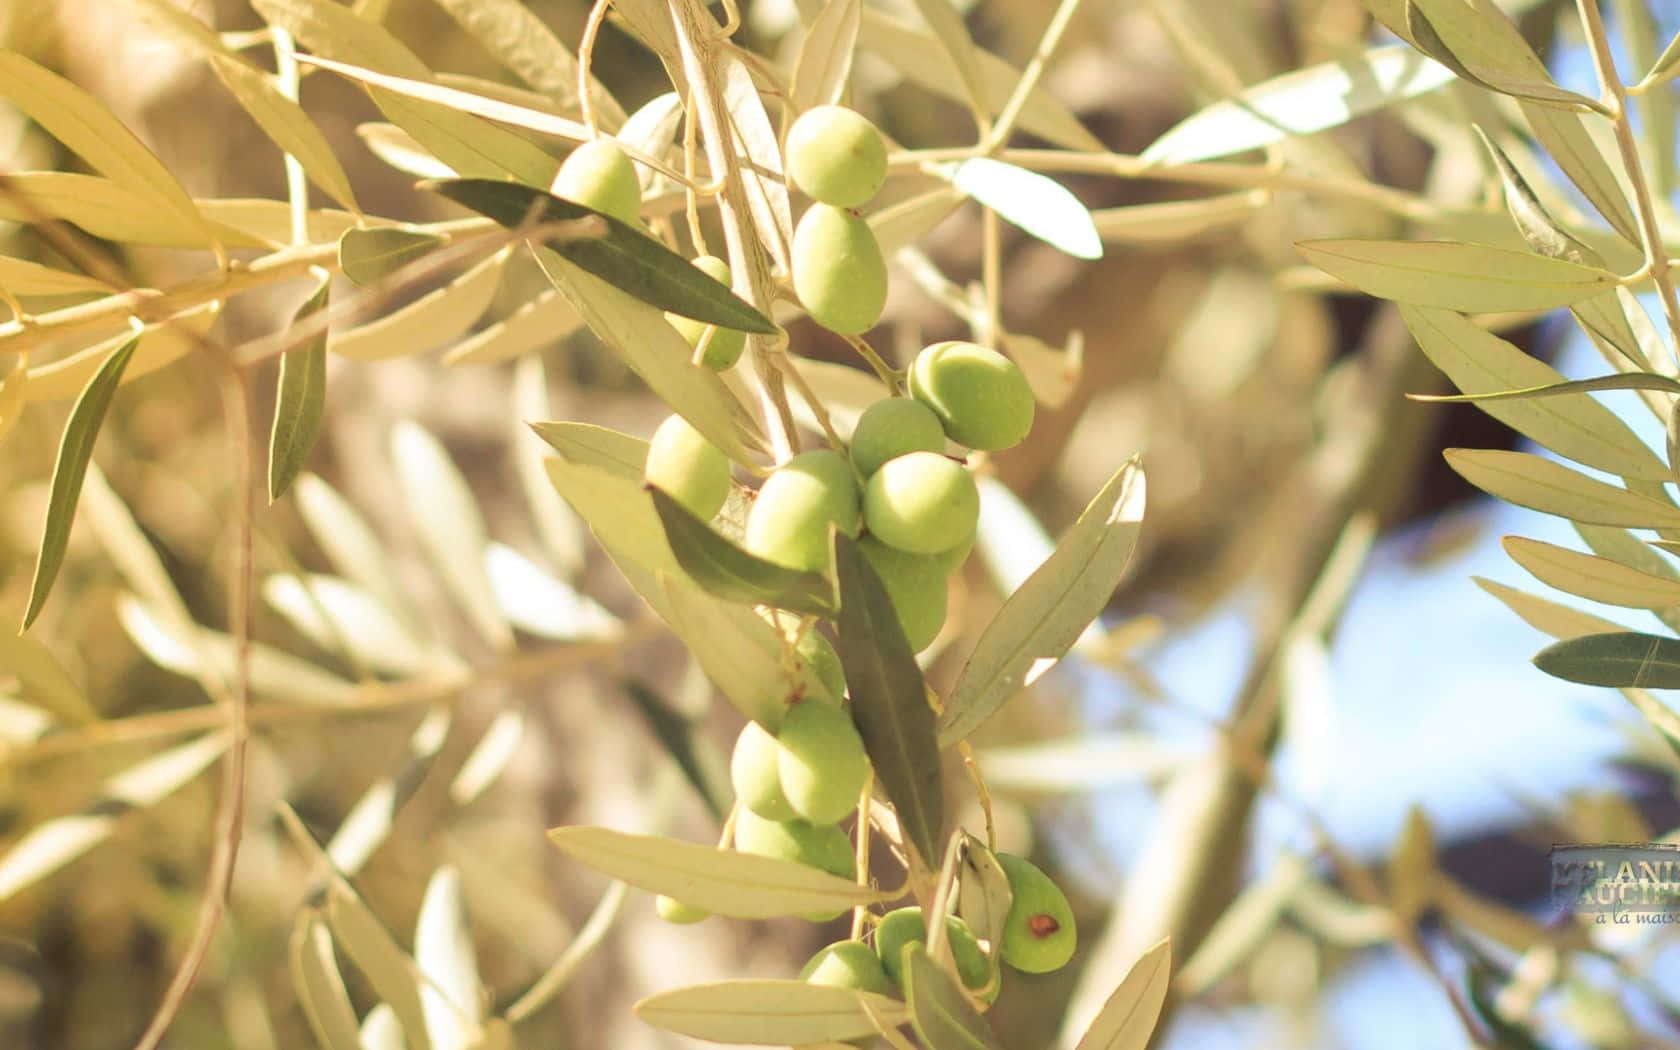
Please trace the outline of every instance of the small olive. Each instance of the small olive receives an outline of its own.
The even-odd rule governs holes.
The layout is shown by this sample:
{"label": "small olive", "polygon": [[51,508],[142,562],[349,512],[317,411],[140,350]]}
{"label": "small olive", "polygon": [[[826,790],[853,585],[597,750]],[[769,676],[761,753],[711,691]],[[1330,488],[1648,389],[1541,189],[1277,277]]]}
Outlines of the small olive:
{"label": "small olive", "polygon": [[730,487],[730,467],[728,457],[682,417],[673,414],[661,423],[650,440],[645,470],[646,479],[670,495],[697,517],[707,521],[715,515],[726,500]]}
{"label": "small olive", "polygon": [[827,448],[799,453],[773,472],[762,486],[748,516],[744,545],[750,552],[787,567],[816,571],[826,570],[830,560],[828,527],[831,523],[850,535],[857,534],[861,522],[859,490],[847,458]]}
{"label": "small olive", "polygon": [[1025,438],[1031,428],[1035,411],[1034,397],[1024,374],[1014,362],[994,351],[972,343],[952,341],[929,345],[917,355],[908,373],[911,396],[927,405],[940,419],[946,433],[953,441],[971,448],[994,451],[1010,448]]}
{"label": "small olive", "polygon": [[878,323],[885,306],[888,284],[885,260],[868,223],[840,207],[819,203],[812,205],[801,218],[794,232],[791,266],[794,290],[809,315],[820,325],[842,335],[860,335]]}
{"label": "small olive", "polygon": [[914,399],[899,397],[880,400],[869,406],[860,416],[853,432],[850,449],[853,462],[862,476],[867,479],[888,461],[915,451],[941,452],[945,447],[946,437],[938,417],[926,406]]}
{"label": "small olive", "polygon": [[785,152],[787,172],[797,186],[816,201],[849,209],[864,204],[878,192],[886,177],[887,157],[884,140],[873,124],[855,111],[839,105],[822,105],[806,111],[794,123],[788,133]]}
{"label": "small olive", "polygon": [[869,479],[864,496],[864,519],[869,532],[885,544],[915,554],[939,554],[970,541],[977,527],[980,495],[972,475],[960,464],[934,452],[913,452],[887,462]]}
{"label": "small olive", "polygon": [[579,146],[562,162],[552,183],[551,192],[555,195],[586,206],[629,224],[637,224],[641,203],[641,192],[635,169],[622,147],[612,138],[597,138]]}
{"label": "small olive", "polygon": [[818,825],[835,823],[856,807],[871,767],[860,736],[847,713],[838,706],[818,701],[801,701],[787,710],[777,742],[781,745],[777,755],[781,789],[789,805],[800,816]]}

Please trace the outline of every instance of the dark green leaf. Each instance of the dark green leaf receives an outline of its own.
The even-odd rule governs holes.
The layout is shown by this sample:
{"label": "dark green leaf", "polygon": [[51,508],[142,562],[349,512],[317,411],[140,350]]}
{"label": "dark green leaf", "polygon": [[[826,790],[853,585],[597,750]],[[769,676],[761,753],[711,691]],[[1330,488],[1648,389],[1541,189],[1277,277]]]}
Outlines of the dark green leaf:
{"label": "dark green leaf", "polygon": [[366,286],[388,275],[446,243],[444,238],[435,234],[392,227],[356,228],[345,230],[339,241],[339,260],[341,270],[348,279],[359,286]]}
{"label": "dark green leaf", "polygon": [[[326,363],[327,331],[323,329],[305,344],[282,355],[279,368],[274,416],[269,443],[268,490],[270,503],[284,494],[300,472],[317,439],[323,412],[326,383]],[[293,323],[300,322],[327,307],[331,281],[327,278],[298,310]]]}
{"label": "dark green leaf", "polygon": [[746,604],[767,604],[792,611],[827,617],[833,614],[835,606],[832,586],[821,574],[783,567],[745,551],[712,529],[671,496],[651,484],[648,488],[677,561],[692,580],[716,597]]}
{"label": "dark green leaf", "polygon": [[1670,377],[1654,373],[1625,373],[1556,383],[1526,388],[1485,393],[1453,395],[1408,395],[1412,400],[1438,402],[1471,402],[1534,398],[1605,390],[1653,390],[1680,394],[1680,382]]}
{"label": "dark green leaf", "polygon": [[937,965],[918,941],[905,945],[901,972],[905,1000],[910,1010],[912,1024],[926,1050],[1002,1050],[1001,1045],[952,977]]}
{"label": "dark green leaf", "polygon": [[1534,657],[1534,664],[1547,674],[1576,683],[1623,688],[1680,689],[1680,640],[1635,631],[1586,635],[1561,641],[1545,648]]}
{"label": "dark green leaf", "polygon": [[97,436],[112,398],[140,339],[137,333],[108,357],[82,391],[72,410],[63,433],[54,470],[43,536],[23,625],[25,630],[34,622],[50,592],[65,554],[79,496]]}
{"label": "dark green leaf", "polygon": [[1666,424],[1666,452],[1668,465],[1675,478],[1680,479],[1680,399],[1677,399],[1671,408]]}
{"label": "dark green leaf", "polygon": [[837,530],[832,534],[840,605],[837,621],[837,648],[852,701],[852,714],[883,790],[895,808],[907,840],[926,864],[938,863],[944,818],[941,772],[933,712],[928,703],[925,682],[881,580],[854,540]]}
{"label": "dark green leaf", "polygon": [[696,736],[695,723],[673,711],[657,694],[640,682],[629,678],[620,683],[647,722],[651,731],[682,771],[715,818],[721,822],[729,814],[728,786],[720,787],[719,778],[701,759],[695,746]]}
{"label": "dark green leaf", "polygon": [[706,323],[764,335],[778,331],[772,322],[754,307],[735,296],[731,289],[701,272],[692,263],[631,226],[586,207],[525,185],[481,179],[425,181],[422,185],[511,229],[531,224],[547,224],[596,217],[604,221],[609,232],[600,238],[546,240],[546,245],[577,266],[652,306]]}

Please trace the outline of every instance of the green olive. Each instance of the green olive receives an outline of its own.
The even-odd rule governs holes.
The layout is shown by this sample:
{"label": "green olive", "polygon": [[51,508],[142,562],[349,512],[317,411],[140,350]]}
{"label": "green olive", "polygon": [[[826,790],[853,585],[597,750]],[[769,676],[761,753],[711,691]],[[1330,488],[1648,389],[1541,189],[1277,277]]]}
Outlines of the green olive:
{"label": "green olive", "polygon": [[997,451],[1017,445],[1030,432],[1035,410],[1033,394],[1024,374],[1014,362],[990,349],[966,342],[952,341],[929,345],[917,355],[908,374],[911,396],[927,405],[940,419],[946,434],[954,441],[973,449]]}
{"label": "green olive", "polygon": [[938,453],[914,452],[886,462],[869,480],[864,495],[864,519],[869,532],[882,542],[903,551],[920,554],[938,554],[971,541],[978,523],[979,493],[972,475],[960,464]]}
{"label": "green olive", "polygon": [[659,425],[650,441],[645,470],[647,481],[663,490],[701,520],[710,520],[722,506],[730,489],[730,466],[728,457],[679,415],[671,415]]}
{"label": "green olive", "polygon": [[803,701],[792,706],[786,713],[778,738],[780,749],[777,755],[781,789],[788,803],[798,815],[817,825],[833,824],[855,809],[871,767],[863,743],[849,715],[838,706],[818,701]]}
{"label": "green olive", "polygon": [[846,688],[843,669],[837,652],[827,638],[813,628],[805,631],[796,644],[795,651],[804,663],[805,673],[814,677],[820,687],[819,691],[807,690],[806,696],[827,694],[826,698],[838,703],[844,697]]}
{"label": "green olive", "polygon": [[878,956],[867,944],[857,940],[845,940],[828,945],[816,953],[800,971],[799,978],[813,984],[849,988],[885,995],[892,995],[892,988]]}
{"label": "green olive", "polygon": [[912,651],[920,652],[934,640],[944,623],[947,611],[947,573],[942,564],[943,555],[922,555],[909,553],[886,545],[873,535],[866,535],[859,542],[860,549],[881,578]]}
{"label": "green olive", "polygon": [[916,451],[941,452],[945,448],[946,438],[938,417],[926,406],[913,399],[900,397],[884,399],[871,405],[860,415],[852,436],[850,450],[853,462],[860,474],[867,479],[889,460]]}
{"label": "green olive", "polygon": [[731,782],[737,797],[746,808],[766,819],[780,821],[793,819],[798,816],[781,790],[779,767],[781,747],[776,737],[755,722],[749,722],[742,730],[733,749],[730,766]]}
{"label": "green olive", "polygon": [[[700,362],[705,368],[721,372],[733,366],[741,358],[745,345],[745,333],[735,329],[718,328],[690,318],[667,312],[665,316],[683,337],[690,347],[697,347],[710,328],[711,334]],[[696,267],[714,279],[726,285],[730,284],[731,274],[727,262],[715,256],[706,255],[697,258],[692,262]]]}
{"label": "green olive", "polygon": [[611,138],[597,138],[579,146],[561,163],[550,189],[554,195],[586,206],[632,225],[638,222],[641,200],[641,191],[635,168],[620,145]]}
{"label": "green olive", "polygon": [[765,481],[748,515],[744,546],[753,554],[791,568],[816,571],[825,571],[830,561],[828,526],[832,523],[849,535],[856,535],[861,522],[859,490],[847,458],[832,450],[822,449],[801,453],[791,458]]}
{"label": "green olive", "polygon": [[867,222],[843,209],[817,202],[808,209],[796,227],[792,247],[792,277],[795,292],[809,315],[820,325],[842,335],[860,335],[878,323],[886,302],[888,282],[885,260]]}
{"label": "green olive", "polygon": [[1000,950],[1003,961],[1015,969],[1031,973],[1043,973],[1059,969],[1071,959],[1076,946],[1075,920],[1067,898],[1047,875],[1023,857],[998,852],[997,859],[1009,882],[1013,900],[1005,921]]}
{"label": "green olive", "polygon": [[[876,928],[876,950],[887,976],[895,983],[901,983],[902,951],[910,943],[925,944],[927,935],[922,909],[912,906],[898,909],[884,916]],[[946,935],[959,974],[965,986],[972,990],[984,988],[990,981],[992,972],[991,964],[972,932],[960,918],[947,916]]]}
{"label": "green olive", "polygon": [[884,140],[873,124],[855,111],[839,105],[824,105],[808,110],[797,119],[789,131],[785,151],[787,172],[798,188],[818,202],[845,208],[861,206],[876,194],[884,181],[888,164]]}
{"label": "green olive", "polygon": [[843,878],[855,878],[855,858],[850,837],[836,824],[816,825],[798,819],[782,822],[762,818],[744,808],[736,813],[734,840],[736,848],[742,852],[803,864]]}
{"label": "green olive", "polygon": [[666,921],[676,924],[690,924],[697,923],[711,917],[711,913],[676,900],[668,896],[661,894],[656,897],[655,905],[657,914]]}

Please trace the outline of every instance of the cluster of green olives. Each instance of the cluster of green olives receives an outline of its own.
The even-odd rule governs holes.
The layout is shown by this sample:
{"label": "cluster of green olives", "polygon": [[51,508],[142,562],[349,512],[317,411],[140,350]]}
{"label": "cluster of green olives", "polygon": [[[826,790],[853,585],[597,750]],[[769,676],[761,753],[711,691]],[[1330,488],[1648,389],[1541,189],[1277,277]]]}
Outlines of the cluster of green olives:
{"label": "cluster of green olives", "polygon": [[791,265],[794,290],[812,320],[841,335],[860,335],[878,323],[886,302],[888,281],[884,257],[869,225],[852,210],[868,202],[883,185],[888,161],[884,141],[874,125],[850,108],[826,104],[804,112],[789,129],[784,151],[787,174],[794,185],[813,200],[794,230]]}
{"label": "cluster of green olives", "polygon": [[946,618],[946,580],[963,563],[972,544],[979,514],[979,493],[973,476],[960,461],[945,455],[948,440],[975,450],[1000,450],[1017,444],[1030,429],[1034,412],[1033,395],[1018,366],[995,351],[967,342],[941,342],[923,349],[909,369],[909,397],[887,398],[869,406],[858,419],[847,455],[831,449],[810,450],[792,457],[768,477],[749,513],[744,540],[748,551],[791,568],[826,572],[829,559],[827,531],[830,524],[854,538],[883,582],[912,650],[921,651],[936,638]]}
{"label": "cluster of green olives", "polygon": [[[997,858],[1008,879],[1013,898],[999,942],[986,950],[963,918],[947,915],[945,936],[957,974],[964,986],[988,1004],[995,1000],[1001,985],[995,960],[1024,973],[1047,973],[1063,967],[1071,958],[1076,945],[1076,927],[1069,902],[1046,874],[1022,857],[999,852]],[[920,906],[898,908],[880,917],[874,924],[873,946],[862,940],[848,939],[829,944],[811,957],[798,976],[809,983],[850,988],[885,995],[896,995],[902,980],[903,951],[910,943],[925,944],[927,939],[926,919]]]}

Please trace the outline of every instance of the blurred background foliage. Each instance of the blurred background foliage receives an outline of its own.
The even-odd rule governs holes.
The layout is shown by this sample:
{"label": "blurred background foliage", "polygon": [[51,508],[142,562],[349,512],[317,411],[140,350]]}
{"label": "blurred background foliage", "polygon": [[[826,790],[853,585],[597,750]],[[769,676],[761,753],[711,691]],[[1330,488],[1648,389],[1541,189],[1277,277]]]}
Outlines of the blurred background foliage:
{"label": "blurred background foliage", "polygon": [[[1001,289],[1004,326],[1060,348],[1079,332],[1078,382],[1021,447],[996,458],[997,473],[1056,535],[1127,454],[1143,449],[1150,480],[1147,520],[1131,583],[1114,597],[1108,658],[1055,673],[989,723],[981,743],[1097,738],[1115,746],[1053,784],[1042,756],[999,778],[1000,847],[1041,857],[1075,895],[1086,945],[1068,972],[1009,981],[992,1017],[1006,1046],[1051,1046],[1079,987],[1110,988],[1130,959],[1100,950],[1127,875],[1150,901],[1143,842],[1172,812],[1153,803],[1172,775],[1228,745],[1217,730],[1241,675],[1287,654],[1278,636],[1339,541],[1354,557],[1330,590],[1351,588],[1363,543],[1388,535],[1395,595],[1468,543],[1482,521],[1453,512],[1471,493],[1440,461],[1443,446],[1510,447],[1515,437],[1473,408],[1403,402],[1400,393],[1446,391],[1385,304],[1334,293],[1291,247],[1309,237],[1402,237],[1430,231],[1360,193],[1319,190],[1368,182],[1420,201],[1499,214],[1470,140],[1439,132],[1474,101],[1449,92],[1279,146],[1273,157],[1303,178],[1265,192],[1218,180],[1065,176],[1105,229],[1106,257],[1081,263],[1005,226]],[[626,625],[609,640],[553,641],[520,635],[527,663],[433,691],[363,690],[344,705],[257,705],[243,840],[228,918],[166,1046],[310,1047],[292,987],[287,948],[314,862],[274,815],[285,800],[322,843],[370,796],[400,802],[354,881],[361,896],[405,945],[434,871],[457,871],[490,1010],[506,1010],[574,943],[606,885],[552,851],[541,832],[560,823],[599,823],[711,839],[715,820],[680,776],[632,681],[696,730],[714,769],[738,725],[591,542],[571,553],[549,541],[520,481],[513,365],[443,367],[428,347],[426,353],[374,363],[332,361],[324,436],[309,466],[369,521],[430,646],[478,668],[501,665],[440,580],[414,524],[429,512],[392,470],[392,429],[415,420],[443,443],[482,511],[488,535],[570,579]],[[1664,754],[1631,730],[1619,763],[1452,840],[1434,842],[1425,822],[1372,824],[1361,847],[1294,886],[1277,867],[1244,863],[1241,827],[1230,831],[1191,926],[1205,933],[1242,882],[1261,876],[1221,960],[1204,957],[1197,1002],[1163,1045],[1448,1046],[1463,1030],[1411,1043],[1417,975],[1428,974],[1424,1013],[1478,1010],[1469,991],[1486,975],[1491,1015],[1553,1024],[1560,1046],[1670,1045],[1678,1038],[1671,939],[1620,950],[1541,920],[1544,843],[1558,837],[1645,840],[1678,822]],[[0,1045],[77,1050],[130,1046],[164,992],[202,895],[217,781],[198,775],[150,806],[110,805],[108,778],[216,723],[195,680],[158,668],[120,621],[124,590],[107,541],[82,521],[52,602],[33,631],[70,671],[98,720],[45,736],[7,700],[0,714],[0,850],[67,813],[114,816],[109,840],[0,899]],[[1287,70],[1356,53],[1376,37],[1358,0],[1093,0],[1083,6],[1045,82],[1109,151],[1134,155],[1197,106]],[[108,105],[198,197],[286,197],[280,154],[200,62],[112,0],[10,0],[0,8],[0,42],[60,71]],[[224,631],[237,477],[213,370],[185,364],[139,379],[117,399],[96,460],[199,622]],[[789,976],[829,932],[798,922],[663,925],[635,892],[551,1003],[520,1019],[518,1046],[683,1046],[631,1018],[630,1003],[650,991],[713,976]],[[65,401],[34,404],[7,436],[0,462],[0,608],[23,609]],[[648,433],[665,411],[606,349],[582,332],[541,347],[550,415]],[[314,74],[302,94],[370,213],[421,222],[453,214],[372,155],[355,131],[379,114],[358,86]],[[966,110],[875,60],[858,61],[855,97],[893,139],[915,147],[961,144],[970,130]],[[392,0],[383,21],[432,68],[512,84],[507,72],[433,0]],[[296,494],[257,513],[256,575],[329,570],[331,556],[299,514]],[[1051,6],[1031,0],[978,0],[965,14],[975,41],[1019,67],[1032,56]],[[668,88],[658,62],[608,19],[594,70],[628,111]],[[900,267],[887,312],[895,348],[967,334],[955,318]],[[918,243],[926,260],[958,287],[981,277],[979,213],[966,207]],[[932,680],[948,682],[1000,595],[980,564],[971,562]],[[282,326],[308,289],[294,282],[230,301],[213,337],[231,346]],[[0,170],[76,170],[77,160],[0,103]],[[800,39],[791,0],[745,0],[740,43],[785,65]],[[361,669],[260,602],[252,609],[254,638],[351,678]],[[203,258],[160,248],[100,245],[136,282],[162,287],[201,269]],[[1372,644],[1395,643],[1455,613],[1395,603],[1359,620]],[[1572,32],[1567,3],[1508,4],[1543,54]],[[1474,669],[1484,692],[1532,690],[1522,640]],[[1242,193],[1222,220],[1108,210]],[[230,34],[262,25],[239,0],[195,0],[191,14]],[[588,5],[528,0],[532,12],[575,48]],[[485,323],[504,317],[543,286],[529,267],[505,280]],[[791,348],[811,358],[848,362],[845,345],[800,321]],[[2,226],[6,255],[51,259],[53,250],[25,225]],[[1553,353],[1555,330],[1519,318],[1506,333],[1539,354]],[[486,735],[512,742],[484,785],[469,761]],[[1325,989],[1377,972],[1378,993],[1335,1007]],[[1365,785],[1388,805],[1421,796],[1425,785],[1401,781]],[[1204,731],[1187,741],[1153,731],[1162,714]],[[1491,604],[1455,570],[1452,602]],[[364,1010],[376,993],[346,964],[351,997]],[[1210,614],[1236,609],[1233,630],[1207,631]],[[1637,1025],[1619,993],[1642,988]],[[1385,970],[1395,946],[1420,955]]]}

